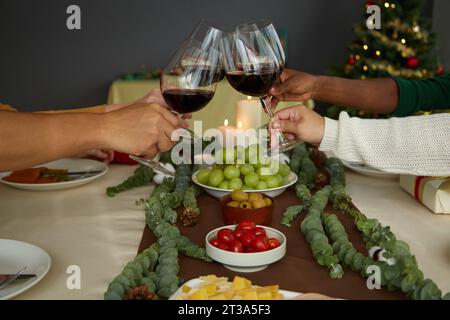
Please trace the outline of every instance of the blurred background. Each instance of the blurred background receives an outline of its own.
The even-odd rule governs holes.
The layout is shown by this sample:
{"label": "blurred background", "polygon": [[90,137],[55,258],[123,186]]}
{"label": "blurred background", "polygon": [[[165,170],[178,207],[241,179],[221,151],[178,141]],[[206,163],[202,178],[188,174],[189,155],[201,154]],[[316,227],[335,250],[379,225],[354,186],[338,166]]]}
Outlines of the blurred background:
{"label": "blurred background", "polygon": [[[230,0],[224,1],[200,0],[157,0],[42,0],[38,1],[10,0],[0,0],[0,101],[23,111],[72,108],[107,103],[108,91],[113,81],[125,74],[136,72],[151,72],[164,66],[181,42],[201,19],[205,19],[220,28],[229,29],[240,23],[260,18],[268,18],[272,21],[287,44],[288,67],[315,73],[326,73],[333,64],[345,64],[349,54],[346,48],[355,38],[352,28],[354,24],[365,21],[365,1],[359,0]],[[445,69],[450,67],[450,21],[447,16],[450,11],[450,1],[446,0],[426,1],[422,14],[431,19],[433,29],[438,35],[438,56]],[[71,3],[80,6],[82,14],[82,30],[73,31],[66,29],[66,9]]]}

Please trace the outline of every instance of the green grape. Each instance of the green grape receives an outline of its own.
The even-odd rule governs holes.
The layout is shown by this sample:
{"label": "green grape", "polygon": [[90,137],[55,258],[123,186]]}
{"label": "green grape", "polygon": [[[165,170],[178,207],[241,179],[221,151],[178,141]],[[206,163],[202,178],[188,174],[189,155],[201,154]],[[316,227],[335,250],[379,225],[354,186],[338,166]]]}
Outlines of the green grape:
{"label": "green grape", "polygon": [[224,148],[216,151],[215,157],[216,163],[221,164],[234,164],[236,159],[236,153],[234,148]]}
{"label": "green grape", "polygon": [[259,167],[256,172],[260,177],[260,179],[264,180],[265,177],[272,176],[272,172],[271,172],[270,168],[266,167]]}
{"label": "green grape", "polygon": [[234,178],[238,178],[240,175],[240,170],[234,165],[228,165],[225,167],[224,174],[225,178],[230,179],[230,180]]}
{"label": "green grape", "polygon": [[210,175],[212,170],[208,168],[204,168],[204,169],[199,170],[196,176],[198,181],[202,184],[207,184],[209,180]]}
{"label": "green grape", "polygon": [[228,184],[230,190],[241,190],[241,189],[243,185],[242,180],[239,178],[234,178],[230,180]]}
{"label": "green grape", "polygon": [[270,166],[271,162],[271,159],[269,157],[259,156],[258,159],[258,163],[257,161],[256,167],[259,167]]}
{"label": "green grape", "polygon": [[218,169],[213,169],[209,178],[209,185],[215,187],[219,186],[219,185],[224,179],[224,175],[222,170]]}
{"label": "green grape", "polygon": [[289,175],[291,171],[289,166],[286,164],[284,164],[280,163],[280,165],[278,173],[283,177],[285,177]]}
{"label": "green grape", "polygon": [[254,164],[256,165],[258,162],[258,149],[259,149],[257,144],[252,144],[254,145],[250,145],[245,151],[245,163]]}
{"label": "green grape", "polygon": [[241,164],[245,163],[245,147],[239,145],[235,147],[235,153],[236,163]]}
{"label": "green grape", "polygon": [[259,175],[253,172],[251,173],[246,174],[244,180],[246,185],[253,187],[254,187],[258,184],[259,180]]}
{"label": "green grape", "polygon": [[267,189],[268,187],[266,183],[267,182],[262,181],[259,181],[259,182],[255,188],[255,189],[260,190]]}
{"label": "green grape", "polygon": [[254,167],[250,164],[243,164],[239,166],[240,174],[244,176],[247,174],[255,171]]}
{"label": "green grape", "polygon": [[278,178],[275,176],[270,176],[266,177],[265,181],[269,189],[274,188],[276,188],[280,186],[280,182]]}
{"label": "green grape", "polygon": [[279,187],[280,186],[284,185],[284,179],[281,175],[277,174],[274,176],[278,179],[279,183]]}
{"label": "green grape", "polygon": [[218,188],[223,189],[225,189],[230,190],[229,185],[229,180],[224,180],[226,181],[222,181],[219,185]]}
{"label": "green grape", "polygon": [[243,185],[241,190],[254,190],[256,187],[255,188],[253,187],[248,186],[248,185],[245,184]]}

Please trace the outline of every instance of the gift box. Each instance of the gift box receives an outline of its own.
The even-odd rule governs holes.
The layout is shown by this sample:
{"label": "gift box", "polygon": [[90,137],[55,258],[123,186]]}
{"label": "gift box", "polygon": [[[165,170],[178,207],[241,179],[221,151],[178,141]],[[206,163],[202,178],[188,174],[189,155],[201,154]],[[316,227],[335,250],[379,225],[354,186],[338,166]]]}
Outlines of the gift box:
{"label": "gift box", "polygon": [[443,214],[450,214],[450,177],[428,177],[405,175],[400,175],[400,186],[433,212]]}

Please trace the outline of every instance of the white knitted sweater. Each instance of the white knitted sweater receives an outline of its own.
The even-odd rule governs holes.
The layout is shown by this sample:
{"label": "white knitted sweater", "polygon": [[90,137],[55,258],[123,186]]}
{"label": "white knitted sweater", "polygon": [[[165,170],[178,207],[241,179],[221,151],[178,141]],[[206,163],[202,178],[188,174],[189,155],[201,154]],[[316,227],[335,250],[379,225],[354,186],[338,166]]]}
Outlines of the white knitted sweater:
{"label": "white knitted sweater", "polygon": [[330,151],[343,160],[360,163],[386,172],[424,176],[450,176],[450,114],[439,114],[375,120],[371,119],[350,118],[346,112],[341,112],[338,121],[326,118],[324,136],[319,148],[323,151]]}

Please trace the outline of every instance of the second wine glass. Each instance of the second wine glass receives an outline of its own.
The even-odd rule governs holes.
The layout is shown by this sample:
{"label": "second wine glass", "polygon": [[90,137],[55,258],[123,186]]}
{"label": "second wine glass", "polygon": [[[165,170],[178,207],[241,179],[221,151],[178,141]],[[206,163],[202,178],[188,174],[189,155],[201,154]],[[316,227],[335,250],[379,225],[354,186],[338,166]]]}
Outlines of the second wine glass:
{"label": "second wine glass", "polygon": [[[198,111],[207,105],[211,100],[215,94],[217,83],[220,79],[223,70],[221,60],[219,46],[222,35],[221,31],[202,22],[196,27],[192,33],[183,43],[163,70],[161,75],[160,82],[161,91],[165,100],[174,113],[179,115]],[[195,137],[192,132],[190,136]]]}

